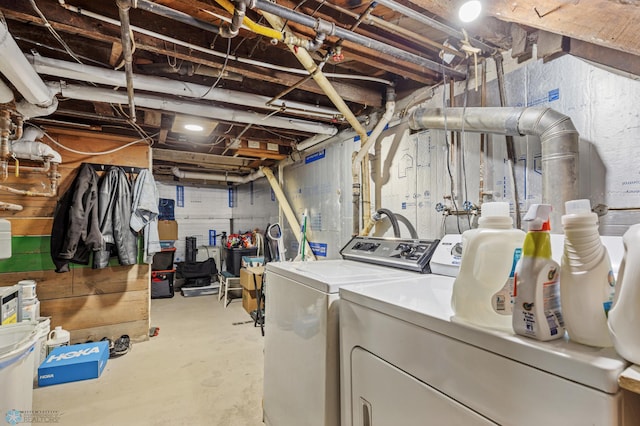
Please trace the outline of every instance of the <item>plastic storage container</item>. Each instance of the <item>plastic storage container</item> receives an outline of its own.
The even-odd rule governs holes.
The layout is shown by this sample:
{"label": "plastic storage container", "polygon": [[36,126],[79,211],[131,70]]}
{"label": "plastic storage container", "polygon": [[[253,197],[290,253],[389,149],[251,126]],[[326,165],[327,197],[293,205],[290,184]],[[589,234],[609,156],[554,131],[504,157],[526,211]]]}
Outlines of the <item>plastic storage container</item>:
{"label": "plastic storage container", "polygon": [[573,200],[565,203],[566,214],[561,217],[565,235],[564,250],[561,263],[561,275],[560,282],[562,311],[566,329],[572,341],[590,346],[603,347],[613,346],[607,324],[607,314],[614,295],[615,281],[608,252],[602,243],[598,231],[598,216],[591,212],[589,200]]}
{"label": "plastic storage container", "polygon": [[[32,403],[34,368],[36,353],[34,349],[37,339],[36,323],[28,322],[0,326],[0,414],[7,423],[15,424],[21,421],[21,411],[29,412],[32,410]],[[15,419],[15,423],[10,422]]]}
{"label": "plastic storage container", "polygon": [[552,209],[550,204],[534,204],[529,209],[524,218],[524,222],[528,223],[528,231],[523,244],[522,255],[516,267],[514,286],[513,327],[514,333],[544,341],[552,340],[563,337],[565,333],[563,318],[560,309],[560,290],[559,285],[560,267],[551,257],[550,221],[549,217]]}
{"label": "plastic storage container", "polygon": [[505,202],[483,203],[478,228],[466,231],[462,235],[462,254],[459,274],[454,282],[452,298],[452,308],[455,313],[453,320],[460,320],[481,326],[512,331],[511,304],[511,296],[512,274],[526,234],[521,230],[513,228],[513,221],[509,214],[509,204]]}
{"label": "plastic storage container", "polygon": [[614,346],[618,354],[630,362],[640,365],[640,231],[640,223],[630,227],[624,235],[623,240],[625,251],[618,274],[617,285],[614,301],[608,317],[608,325]]}
{"label": "plastic storage container", "polygon": [[257,246],[252,248],[225,248],[225,263],[227,272],[231,273],[235,276],[239,278],[242,259],[243,256],[255,256],[257,253]]}

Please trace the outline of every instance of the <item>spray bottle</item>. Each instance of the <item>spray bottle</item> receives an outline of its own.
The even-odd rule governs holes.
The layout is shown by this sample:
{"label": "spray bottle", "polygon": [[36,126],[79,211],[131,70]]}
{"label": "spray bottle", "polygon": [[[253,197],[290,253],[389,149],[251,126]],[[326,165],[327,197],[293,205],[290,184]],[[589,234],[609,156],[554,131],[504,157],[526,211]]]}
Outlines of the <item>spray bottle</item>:
{"label": "spray bottle", "polygon": [[549,216],[553,207],[548,204],[533,204],[529,209],[523,220],[528,223],[528,232],[524,240],[522,256],[516,266],[514,288],[514,303],[512,321],[513,329],[515,333],[543,341],[551,340],[563,337],[565,332],[563,320],[560,309],[560,288],[559,284],[560,266],[551,258],[550,227]]}

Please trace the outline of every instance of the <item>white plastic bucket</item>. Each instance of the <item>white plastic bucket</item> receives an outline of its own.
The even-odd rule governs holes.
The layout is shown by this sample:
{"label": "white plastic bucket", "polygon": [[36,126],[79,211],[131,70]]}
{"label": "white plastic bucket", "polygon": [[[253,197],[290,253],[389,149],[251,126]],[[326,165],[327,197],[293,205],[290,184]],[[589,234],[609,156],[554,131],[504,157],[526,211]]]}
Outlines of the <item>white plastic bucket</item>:
{"label": "white plastic bucket", "polygon": [[33,381],[33,368],[37,338],[36,322],[23,322],[16,324],[11,324],[0,326],[0,415],[3,419],[9,414],[15,417],[20,417],[23,411],[32,411]]}
{"label": "white plastic bucket", "polygon": [[34,378],[36,384],[37,380],[38,369],[40,365],[46,359],[47,355],[47,340],[50,330],[50,317],[39,317],[36,329],[37,335],[37,342],[35,348],[34,373]]}

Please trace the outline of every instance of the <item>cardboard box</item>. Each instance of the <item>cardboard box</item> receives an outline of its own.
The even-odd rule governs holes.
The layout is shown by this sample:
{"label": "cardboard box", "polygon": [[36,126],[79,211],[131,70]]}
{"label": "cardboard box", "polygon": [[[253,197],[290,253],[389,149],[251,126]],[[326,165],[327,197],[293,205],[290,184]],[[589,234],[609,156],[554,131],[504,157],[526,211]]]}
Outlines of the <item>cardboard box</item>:
{"label": "cardboard box", "polygon": [[[254,290],[262,288],[262,282],[264,271],[263,265],[258,267],[254,267],[242,268],[240,271],[240,282],[241,286],[248,290]],[[254,281],[254,275],[255,277],[255,284]]]}
{"label": "cardboard box", "polygon": [[159,240],[174,240],[174,241],[178,239],[178,226],[177,221],[173,220],[158,220],[158,228]]}
{"label": "cardboard box", "polygon": [[106,365],[109,355],[109,345],[107,341],[97,342],[58,347],[53,350],[38,369],[38,386],[45,386],[95,378],[100,376]]}
{"label": "cardboard box", "polygon": [[252,267],[263,266],[264,264],[264,257],[262,256],[242,256],[241,267]]}
{"label": "cardboard box", "polygon": [[[242,293],[242,303],[243,307],[247,313],[251,314],[251,312],[257,309],[257,292],[254,290],[248,290],[245,288],[243,288]],[[262,308],[264,308],[264,303],[261,304]]]}

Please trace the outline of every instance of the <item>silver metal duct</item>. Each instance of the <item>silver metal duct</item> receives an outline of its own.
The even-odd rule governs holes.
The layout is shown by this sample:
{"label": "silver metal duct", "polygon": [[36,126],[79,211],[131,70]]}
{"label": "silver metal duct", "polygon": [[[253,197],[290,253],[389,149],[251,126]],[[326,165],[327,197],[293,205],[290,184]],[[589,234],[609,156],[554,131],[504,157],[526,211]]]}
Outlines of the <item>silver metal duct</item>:
{"label": "silver metal duct", "polygon": [[528,108],[490,108],[417,108],[409,118],[410,128],[414,130],[425,129],[442,129],[480,133],[489,133],[516,136],[532,135],[540,138],[542,147],[542,201],[552,205],[554,210],[551,215],[551,230],[555,233],[562,232],[560,217],[564,209],[564,202],[580,198],[578,183],[579,179],[579,135],[569,117],[549,108],[532,107]]}

